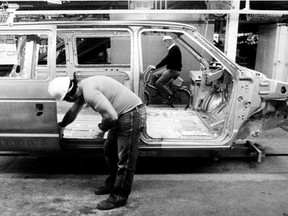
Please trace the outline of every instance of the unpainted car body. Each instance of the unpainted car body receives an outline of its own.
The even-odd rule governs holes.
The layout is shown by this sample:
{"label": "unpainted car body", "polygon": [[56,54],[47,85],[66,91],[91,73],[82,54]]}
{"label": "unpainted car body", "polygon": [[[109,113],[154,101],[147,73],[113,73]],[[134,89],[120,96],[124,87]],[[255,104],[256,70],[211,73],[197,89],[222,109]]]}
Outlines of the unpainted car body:
{"label": "unpainted car body", "polygon": [[[0,113],[1,117],[0,130],[0,152],[24,152],[35,154],[65,152],[74,151],[78,153],[83,152],[101,152],[104,140],[93,140],[93,128],[100,122],[100,116],[88,107],[83,109],[74,123],[67,127],[63,137],[59,137],[57,124],[71,105],[65,102],[59,103],[49,96],[47,89],[49,83],[55,76],[68,76],[80,80],[90,76],[99,75],[109,76],[117,80],[144,99],[144,87],[143,74],[148,65],[156,65],[167,52],[161,45],[161,40],[164,35],[171,35],[181,50],[183,57],[183,68],[181,75],[187,87],[193,96],[190,107],[186,109],[175,109],[162,104],[157,100],[147,106],[148,118],[146,130],[141,136],[140,154],[147,156],[189,156],[191,152],[196,150],[227,149],[234,145],[237,140],[244,139],[251,134],[255,135],[259,132],[278,127],[287,128],[288,98],[288,83],[270,79],[261,73],[240,66],[233,62],[211,43],[207,40],[192,26],[178,23],[133,21],[86,21],[58,22],[53,21],[37,23],[16,23],[12,26],[0,25],[0,37],[2,41],[2,53],[7,61],[1,60],[0,83]],[[198,80],[194,79],[197,73]]]}

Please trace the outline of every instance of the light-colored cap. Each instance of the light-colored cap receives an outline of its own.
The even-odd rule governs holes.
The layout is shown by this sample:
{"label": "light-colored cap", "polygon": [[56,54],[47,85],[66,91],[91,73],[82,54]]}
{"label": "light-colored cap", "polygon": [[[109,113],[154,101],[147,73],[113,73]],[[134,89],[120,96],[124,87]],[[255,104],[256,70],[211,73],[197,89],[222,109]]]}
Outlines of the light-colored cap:
{"label": "light-colored cap", "polygon": [[164,36],[162,40],[164,41],[165,40],[172,40],[174,39],[170,36]]}
{"label": "light-colored cap", "polygon": [[67,93],[71,90],[71,88],[69,89],[70,82],[70,78],[68,77],[58,77],[51,81],[51,82],[48,87],[48,91],[50,95],[56,99],[58,101],[62,101]]}

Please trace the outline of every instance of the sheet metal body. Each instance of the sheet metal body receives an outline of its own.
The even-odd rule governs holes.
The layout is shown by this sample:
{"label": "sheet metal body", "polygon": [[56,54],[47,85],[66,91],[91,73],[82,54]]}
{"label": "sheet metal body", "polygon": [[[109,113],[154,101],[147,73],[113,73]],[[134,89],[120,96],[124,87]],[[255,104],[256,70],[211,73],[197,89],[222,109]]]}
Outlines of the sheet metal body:
{"label": "sheet metal body", "polygon": [[[128,21],[87,21],[22,23],[16,23],[12,26],[0,25],[0,37],[4,38],[9,34],[17,39],[16,48],[17,60],[22,72],[0,78],[0,115],[3,120],[0,125],[0,151],[22,151],[30,153],[45,153],[54,151],[102,149],[104,140],[92,140],[93,128],[100,122],[100,117],[86,106],[81,112],[75,122],[67,127],[63,137],[59,138],[57,123],[69,108],[69,104],[63,103],[59,104],[48,95],[47,86],[52,79],[57,76],[69,76],[80,80],[90,76],[99,75],[107,75],[117,80],[143,98],[144,92],[143,73],[149,63],[154,62],[166,52],[160,44],[162,36],[168,34],[173,36],[175,41],[185,55],[184,65],[193,71],[194,66],[200,68],[201,80],[188,110],[175,109],[156,102],[152,106],[148,106],[148,119],[146,131],[141,136],[141,149],[157,149],[157,156],[162,151],[176,152],[180,154],[188,150],[219,150],[230,149],[238,139],[244,139],[250,134],[256,134],[263,130],[287,126],[287,113],[288,83],[270,79],[260,72],[249,70],[238,65],[221,52],[202,36],[192,26],[178,23],[166,22]],[[29,52],[22,56],[20,39],[25,36],[27,47],[34,41]],[[103,49],[107,54],[104,62],[95,62],[92,52],[98,55]],[[1,68],[6,70],[8,66],[1,62]],[[23,75],[24,71],[30,71],[29,77]],[[217,65],[210,64],[211,60],[217,60]],[[148,48],[154,52],[147,52]]]}

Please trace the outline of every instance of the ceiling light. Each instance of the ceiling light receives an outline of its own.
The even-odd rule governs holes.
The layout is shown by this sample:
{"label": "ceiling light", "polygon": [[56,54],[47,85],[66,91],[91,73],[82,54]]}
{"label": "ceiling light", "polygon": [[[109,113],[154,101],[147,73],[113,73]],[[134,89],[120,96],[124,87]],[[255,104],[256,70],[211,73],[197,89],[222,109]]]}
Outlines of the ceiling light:
{"label": "ceiling light", "polygon": [[62,4],[62,0],[47,0],[48,3],[57,4]]}

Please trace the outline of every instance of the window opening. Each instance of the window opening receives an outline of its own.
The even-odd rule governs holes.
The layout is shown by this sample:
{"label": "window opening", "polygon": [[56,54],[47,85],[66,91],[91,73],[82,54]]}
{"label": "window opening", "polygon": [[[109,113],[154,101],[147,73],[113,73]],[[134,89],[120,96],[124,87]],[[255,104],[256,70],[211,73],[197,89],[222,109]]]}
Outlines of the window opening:
{"label": "window opening", "polygon": [[[66,64],[66,51],[65,42],[65,38],[57,37],[56,52],[56,64],[58,65],[62,65]],[[48,41],[48,39],[47,38],[43,38],[40,40],[39,55],[38,65],[47,65]]]}
{"label": "window opening", "polygon": [[[37,70],[35,70],[37,64],[40,60],[39,57],[42,53],[47,52],[49,46],[44,46],[40,43],[43,39],[48,41],[48,36],[43,34],[9,34],[5,35],[0,35],[0,79],[40,79],[47,78],[47,70],[45,76],[37,77]],[[47,59],[46,62],[47,65]]]}
{"label": "window opening", "polygon": [[77,61],[79,65],[108,65],[112,66],[125,65],[130,65],[130,55],[131,51],[130,50],[131,44],[130,37],[122,36],[112,36],[110,37],[80,37],[76,38],[77,54]]}

